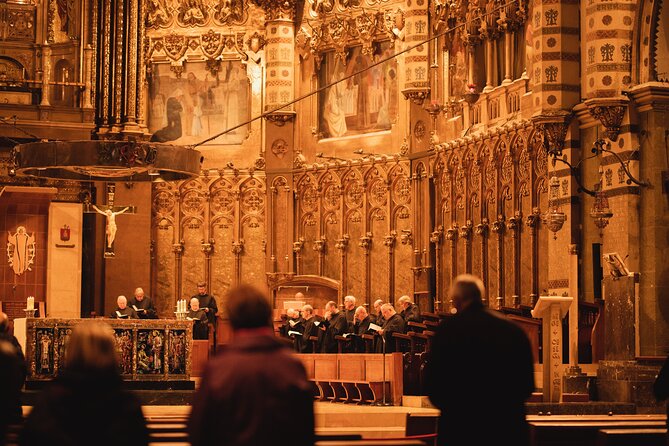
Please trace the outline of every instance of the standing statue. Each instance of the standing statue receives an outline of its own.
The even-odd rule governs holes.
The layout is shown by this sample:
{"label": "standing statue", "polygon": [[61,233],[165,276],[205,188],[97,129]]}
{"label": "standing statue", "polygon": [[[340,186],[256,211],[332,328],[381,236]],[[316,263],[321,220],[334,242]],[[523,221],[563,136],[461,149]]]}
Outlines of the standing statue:
{"label": "standing statue", "polygon": [[111,209],[103,210],[92,204],[92,206],[95,210],[102,215],[106,216],[106,220],[107,222],[106,226],[107,246],[108,249],[111,249],[117,231],[117,227],[115,221],[115,217],[118,215],[124,213],[131,208],[127,207],[114,213]]}

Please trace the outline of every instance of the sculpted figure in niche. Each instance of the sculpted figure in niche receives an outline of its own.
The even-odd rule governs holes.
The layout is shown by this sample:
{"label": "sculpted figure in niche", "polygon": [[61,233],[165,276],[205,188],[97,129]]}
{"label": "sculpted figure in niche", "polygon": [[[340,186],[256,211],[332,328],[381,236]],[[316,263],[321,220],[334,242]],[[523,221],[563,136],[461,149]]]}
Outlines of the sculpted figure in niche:
{"label": "sculpted figure in niche", "polygon": [[149,0],[147,7],[147,17],[146,22],[148,27],[155,27],[162,26],[166,25],[169,21],[169,14],[163,0]]}

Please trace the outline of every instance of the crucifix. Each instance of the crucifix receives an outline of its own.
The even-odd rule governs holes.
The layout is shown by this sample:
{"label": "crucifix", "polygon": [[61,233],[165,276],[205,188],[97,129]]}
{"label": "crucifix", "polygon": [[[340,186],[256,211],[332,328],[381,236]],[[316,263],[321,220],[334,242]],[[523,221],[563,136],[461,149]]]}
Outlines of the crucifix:
{"label": "crucifix", "polygon": [[112,258],[115,256],[114,249],[114,242],[117,230],[116,217],[121,214],[134,214],[137,209],[133,206],[114,206],[115,188],[115,183],[107,183],[107,204],[102,206],[97,206],[87,200],[84,204],[85,206],[84,213],[97,213],[106,217],[106,239],[104,253],[104,258]]}

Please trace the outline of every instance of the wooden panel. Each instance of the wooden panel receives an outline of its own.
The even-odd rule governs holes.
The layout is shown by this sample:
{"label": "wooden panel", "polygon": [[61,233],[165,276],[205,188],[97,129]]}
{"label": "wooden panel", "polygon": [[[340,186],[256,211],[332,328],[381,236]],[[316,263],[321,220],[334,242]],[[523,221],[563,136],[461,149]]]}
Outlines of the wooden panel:
{"label": "wooden panel", "polygon": [[321,379],[325,380],[330,379],[336,379],[338,375],[337,370],[337,355],[329,355],[323,354],[315,361],[314,372],[314,379]]}
{"label": "wooden panel", "polygon": [[339,379],[344,380],[357,381],[365,379],[365,360],[364,356],[350,354],[348,355],[342,355],[338,356]]}
{"label": "wooden panel", "polygon": [[203,376],[206,365],[209,359],[209,344],[208,340],[193,340],[193,345],[191,361],[192,359],[192,376]]}

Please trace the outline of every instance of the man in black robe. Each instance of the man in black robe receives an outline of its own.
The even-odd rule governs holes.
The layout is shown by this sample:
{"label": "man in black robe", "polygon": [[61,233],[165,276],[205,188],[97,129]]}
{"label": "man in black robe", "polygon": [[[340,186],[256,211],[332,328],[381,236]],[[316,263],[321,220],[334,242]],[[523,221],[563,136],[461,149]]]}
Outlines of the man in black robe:
{"label": "man in black robe", "polygon": [[287,309],[286,334],[288,338],[293,339],[294,347],[297,352],[301,351],[302,341],[304,329],[304,319],[300,315],[299,310],[291,309]]}
{"label": "man in black robe", "polygon": [[215,327],[216,321],[216,317],[218,310],[217,304],[214,296],[207,293],[207,286],[206,282],[200,282],[197,284],[198,294],[191,297],[199,299],[199,307],[205,311],[207,315],[208,322]]}
{"label": "man in black robe", "polygon": [[[323,331],[318,329],[323,320],[320,316],[314,314],[314,308],[310,305],[304,305],[302,308],[302,316],[304,319],[304,325],[303,338],[300,351],[303,353],[310,353],[319,352],[322,339],[322,335]],[[316,341],[316,348],[314,352],[314,343],[309,339],[312,337],[317,337],[319,341]]]}
{"label": "man in black robe", "polygon": [[383,316],[381,310],[381,306],[383,305],[383,301],[382,299],[378,299],[374,302],[373,307],[373,311],[370,315],[371,322],[377,325],[382,326],[385,321],[384,322]]}
{"label": "man in black robe", "polygon": [[194,321],[193,330],[193,339],[200,340],[208,340],[208,333],[209,329],[208,325],[208,321],[206,313],[203,309],[199,307],[199,300],[196,298],[192,298],[190,302],[190,309],[187,315],[187,319]]}
{"label": "man in black robe", "polygon": [[422,321],[419,308],[416,304],[412,302],[409,296],[405,295],[398,299],[398,306],[402,309],[400,313],[406,323],[410,322],[421,323]]}
{"label": "man in black robe", "polygon": [[331,301],[325,305],[325,319],[321,325],[325,331],[322,348],[322,353],[338,353],[338,345],[336,337],[348,332],[348,324],[345,315],[339,311],[335,302]]}
{"label": "man in black robe", "polygon": [[371,317],[363,306],[358,306],[356,310],[354,318],[354,333],[356,336],[354,340],[355,344],[355,351],[359,353],[366,353],[365,345],[365,341],[362,337],[363,335],[368,334],[371,321]]}
{"label": "man in black robe", "polygon": [[128,306],[135,310],[137,314],[140,319],[157,319],[157,313],[152,301],[150,297],[146,296],[142,288],[139,287],[135,289],[134,296],[129,300]]}
{"label": "man in black robe", "polygon": [[139,318],[135,310],[127,306],[127,298],[122,295],[117,297],[117,307],[111,315],[110,318],[123,319],[137,319]]}
{"label": "man in black robe", "polygon": [[[382,305],[381,309],[385,321],[381,330],[377,333],[382,336],[385,341],[385,353],[395,352],[395,340],[392,333],[404,333],[405,329],[405,320],[397,313],[392,305],[387,303]],[[377,345],[378,352],[383,352],[383,341]]]}
{"label": "man in black robe", "polygon": [[[525,333],[517,326],[498,313],[485,308],[481,300],[485,293],[483,284],[478,277],[470,275],[457,276],[449,294],[457,313],[441,323],[436,333],[430,358],[426,365],[426,392],[435,406],[441,410],[438,431],[438,444],[451,446],[503,444],[525,446],[529,444],[528,427],[525,418],[525,401],[534,390],[533,359],[529,341]],[[491,368],[497,371],[494,381],[488,378]],[[483,419],[487,420],[484,427],[481,423]]]}
{"label": "man in black robe", "polygon": [[349,330],[352,331],[354,323],[354,317],[356,309],[355,304],[356,306],[356,299],[353,295],[349,295],[344,297],[344,314],[349,325]]}

